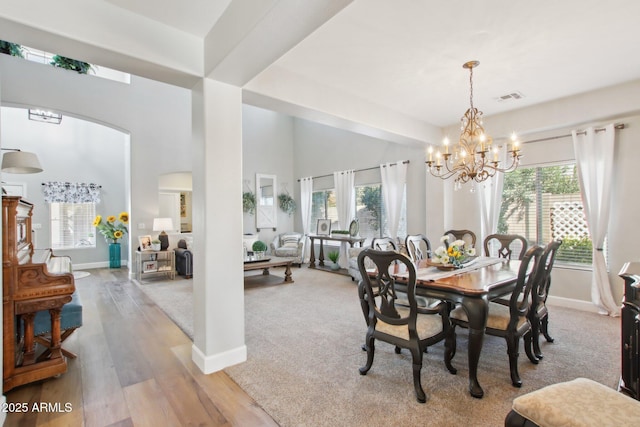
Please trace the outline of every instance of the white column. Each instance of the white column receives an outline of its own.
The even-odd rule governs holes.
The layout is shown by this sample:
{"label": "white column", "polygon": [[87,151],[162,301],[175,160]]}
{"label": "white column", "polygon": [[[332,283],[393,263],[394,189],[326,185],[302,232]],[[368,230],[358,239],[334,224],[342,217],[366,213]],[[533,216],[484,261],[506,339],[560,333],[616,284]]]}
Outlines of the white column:
{"label": "white column", "polygon": [[192,348],[192,359],[204,373],[211,373],[246,360],[244,317],[244,277],[242,265],[242,99],[240,88],[205,78],[192,89],[193,135],[193,224],[194,246],[194,344]]}

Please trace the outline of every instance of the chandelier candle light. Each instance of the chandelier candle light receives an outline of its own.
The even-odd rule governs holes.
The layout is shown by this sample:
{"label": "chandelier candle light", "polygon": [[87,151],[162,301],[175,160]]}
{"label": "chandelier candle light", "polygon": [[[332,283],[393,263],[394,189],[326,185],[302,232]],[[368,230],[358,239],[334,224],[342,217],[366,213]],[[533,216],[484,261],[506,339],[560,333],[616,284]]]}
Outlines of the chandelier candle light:
{"label": "chandelier candle light", "polygon": [[521,155],[519,143],[513,133],[507,152],[510,158],[508,166],[500,166],[499,147],[494,144],[492,138],[485,133],[482,120],[483,113],[473,106],[473,69],[479,65],[479,61],[471,61],[464,64],[463,68],[470,70],[470,107],[461,119],[462,124],[460,138],[457,146],[450,153],[448,137],[444,141],[444,153],[437,151],[434,158],[433,147],[429,147],[428,151],[429,157],[426,163],[432,175],[444,179],[455,176],[454,188],[459,189],[463,183],[470,181],[482,182],[500,172],[508,172],[516,169]]}

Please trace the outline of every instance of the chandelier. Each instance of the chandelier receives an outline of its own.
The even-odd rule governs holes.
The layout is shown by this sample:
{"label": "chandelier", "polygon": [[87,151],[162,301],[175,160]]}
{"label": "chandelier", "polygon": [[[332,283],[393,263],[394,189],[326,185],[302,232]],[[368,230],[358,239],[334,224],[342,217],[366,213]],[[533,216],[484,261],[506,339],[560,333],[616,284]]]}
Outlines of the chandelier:
{"label": "chandelier", "polygon": [[429,158],[426,162],[430,173],[434,176],[445,179],[455,176],[454,188],[459,189],[463,183],[474,181],[480,183],[492,177],[498,172],[508,172],[516,169],[521,155],[519,144],[515,135],[512,135],[511,140],[507,149],[508,165],[501,165],[499,153],[500,147],[494,144],[492,138],[484,133],[482,118],[483,113],[473,106],[473,69],[479,65],[479,61],[469,61],[462,66],[470,71],[470,107],[461,119],[461,135],[457,146],[450,153],[448,137],[444,141],[444,153],[437,151],[434,159],[433,146],[428,148]]}

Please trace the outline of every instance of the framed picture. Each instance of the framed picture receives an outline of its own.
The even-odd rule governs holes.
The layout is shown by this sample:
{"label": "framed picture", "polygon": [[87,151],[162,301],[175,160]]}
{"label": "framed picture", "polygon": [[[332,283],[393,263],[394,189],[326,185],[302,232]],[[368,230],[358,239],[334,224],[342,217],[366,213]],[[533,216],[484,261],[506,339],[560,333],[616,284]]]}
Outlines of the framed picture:
{"label": "framed picture", "polygon": [[358,236],[359,230],[359,223],[357,219],[355,219],[351,221],[349,228],[349,232],[350,236],[354,237]]}
{"label": "framed picture", "polygon": [[145,261],[144,263],[143,261],[142,268],[143,272],[154,272],[158,270],[158,266],[157,261]]}
{"label": "framed picture", "polygon": [[138,237],[139,243],[139,247],[141,251],[151,250],[151,240],[152,240],[150,235],[144,235]]}
{"label": "framed picture", "polygon": [[317,235],[330,235],[331,224],[331,220],[329,219],[318,219],[317,226]]}

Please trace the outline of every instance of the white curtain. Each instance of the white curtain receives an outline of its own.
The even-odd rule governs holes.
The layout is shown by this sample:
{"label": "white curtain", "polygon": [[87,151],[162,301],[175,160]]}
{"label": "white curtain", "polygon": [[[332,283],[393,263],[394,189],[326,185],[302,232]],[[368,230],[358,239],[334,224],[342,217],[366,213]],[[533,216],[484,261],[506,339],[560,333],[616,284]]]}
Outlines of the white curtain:
{"label": "white curtain", "polygon": [[305,235],[305,252],[303,255],[303,261],[307,261],[310,248],[308,239],[306,236],[310,234],[311,228],[312,198],[313,186],[313,177],[307,177],[300,180],[300,190],[301,194],[300,201],[300,210],[303,228],[303,232]]}
{"label": "white curtain", "polygon": [[619,308],[612,296],[604,253],[602,248],[607,231],[610,210],[614,152],[615,131],[614,125],[610,124],[601,131],[597,132],[591,127],[581,134],[574,130],[572,134],[578,174],[585,214],[593,244],[593,271],[591,291],[592,301],[598,308],[601,314],[607,314],[614,317],[619,315]]}
{"label": "white curtain", "polygon": [[[480,185],[480,191],[477,192],[479,200],[481,219],[481,240],[478,242],[484,242],[484,239],[489,235],[497,232],[499,218],[502,198],[502,193],[504,185],[504,174],[498,171],[493,177]],[[507,154],[506,143],[498,152],[499,167],[504,167],[509,166],[506,162]],[[476,246],[481,247],[482,243],[477,243]]]}
{"label": "white curtain", "polygon": [[387,225],[389,232],[389,238],[397,239],[403,199],[408,165],[401,160],[394,164],[390,163],[380,165],[383,199],[387,217]]}
{"label": "white curtain", "polygon": [[[336,196],[336,205],[337,209],[339,226],[341,230],[347,230],[349,226],[350,222],[353,218],[355,209],[355,187],[354,189],[355,173],[353,170],[334,172],[334,184]],[[348,265],[347,255],[347,243],[342,243],[340,253],[339,264],[343,269]]]}

